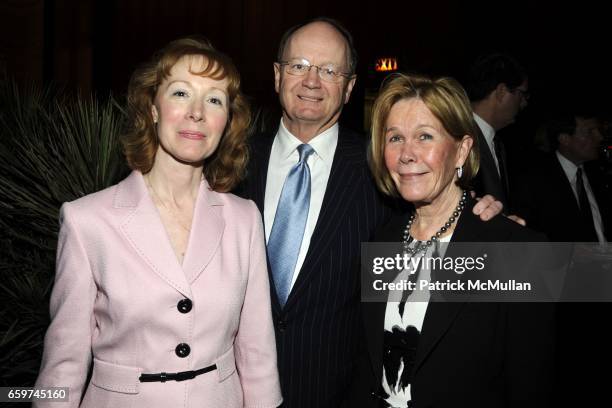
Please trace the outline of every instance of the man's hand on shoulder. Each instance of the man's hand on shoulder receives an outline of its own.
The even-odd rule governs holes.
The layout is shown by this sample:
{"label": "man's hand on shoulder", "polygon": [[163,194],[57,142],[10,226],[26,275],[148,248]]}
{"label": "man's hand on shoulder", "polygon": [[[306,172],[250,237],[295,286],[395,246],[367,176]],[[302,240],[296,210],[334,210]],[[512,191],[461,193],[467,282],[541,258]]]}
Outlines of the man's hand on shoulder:
{"label": "man's hand on shoulder", "polygon": [[[480,216],[483,221],[487,221],[494,217],[502,212],[503,208],[503,204],[499,201],[495,199],[492,195],[487,194],[481,198],[475,197],[475,193],[473,190],[471,193],[472,197],[478,201],[473,209],[473,213]],[[526,221],[522,218],[516,215],[508,215],[507,218],[523,226],[526,226]]]}
{"label": "man's hand on shoulder", "polygon": [[487,221],[499,214],[500,214],[503,209],[503,204],[495,199],[492,195],[487,194],[481,198],[475,197],[475,192],[471,191],[471,196],[478,201],[473,209],[473,213],[479,216],[483,221]]}

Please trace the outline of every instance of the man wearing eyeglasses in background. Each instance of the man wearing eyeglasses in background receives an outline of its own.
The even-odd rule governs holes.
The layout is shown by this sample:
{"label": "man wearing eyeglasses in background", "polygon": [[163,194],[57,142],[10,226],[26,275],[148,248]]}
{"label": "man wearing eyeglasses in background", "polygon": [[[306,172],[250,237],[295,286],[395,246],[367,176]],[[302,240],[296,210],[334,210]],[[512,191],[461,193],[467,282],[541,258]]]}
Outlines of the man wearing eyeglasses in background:
{"label": "man wearing eyeglasses in background", "polygon": [[[238,193],[255,201],[264,217],[271,281],[273,319],[275,324],[279,371],[285,408],[324,408],[341,406],[347,394],[361,341],[360,284],[359,261],[360,243],[369,241],[373,232],[388,216],[390,210],[383,203],[372,181],[367,164],[365,138],[337,124],[344,104],[348,102],[355,82],[356,54],[350,33],[335,20],[318,18],[287,30],[281,39],[277,60],[274,64],[275,85],[283,112],[277,132],[267,135],[256,135],[251,138],[251,154],[247,178]],[[491,197],[481,200],[478,210],[484,220],[498,213],[501,205]]]}
{"label": "man wearing eyeglasses in background", "polygon": [[[511,56],[499,53],[479,57],[470,68],[467,86],[467,90],[472,103],[475,120],[481,132],[478,136],[481,160],[479,173],[474,181],[477,195],[491,194],[504,203],[504,209],[508,208],[510,204],[507,159],[503,142],[496,133],[514,122],[519,112],[527,106],[529,96],[527,75],[523,67]],[[517,216],[512,216],[513,219],[518,220]]]}

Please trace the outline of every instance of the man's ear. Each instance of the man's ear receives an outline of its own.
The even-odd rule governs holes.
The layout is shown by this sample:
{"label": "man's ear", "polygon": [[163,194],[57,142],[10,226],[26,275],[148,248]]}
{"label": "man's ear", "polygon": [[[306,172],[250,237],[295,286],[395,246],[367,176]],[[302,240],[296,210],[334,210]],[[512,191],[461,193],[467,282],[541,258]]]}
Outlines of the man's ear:
{"label": "man's ear", "polygon": [[495,99],[501,101],[510,91],[506,84],[505,83],[501,83],[496,86],[496,87],[494,91],[495,97]]}
{"label": "man's ear", "polygon": [[280,69],[281,69],[280,64],[279,65],[276,61],[273,65],[274,70],[275,88],[276,92],[279,93],[280,89],[281,74]]}
{"label": "man's ear", "polygon": [[345,89],[344,96],[344,104],[348,103],[353,88],[356,82],[357,77],[356,75],[352,75],[347,84]]}

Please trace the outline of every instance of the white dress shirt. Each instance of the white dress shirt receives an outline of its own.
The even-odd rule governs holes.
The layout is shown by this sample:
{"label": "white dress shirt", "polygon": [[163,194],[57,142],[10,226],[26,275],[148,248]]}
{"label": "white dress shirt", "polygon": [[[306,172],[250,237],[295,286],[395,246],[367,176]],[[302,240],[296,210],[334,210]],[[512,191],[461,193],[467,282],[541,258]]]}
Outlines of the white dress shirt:
{"label": "white dress shirt", "polygon": [[478,115],[474,112],[473,116],[483,135],[488,146],[492,156],[499,175],[501,176],[498,159],[495,152],[494,139],[496,133],[494,128]]}
{"label": "white dress shirt", "polygon": [[603,225],[600,211],[599,210],[598,205],[593,192],[591,188],[585,171],[582,165],[578,166],[564,156],[558,151],[556,151],[556,155],[571,186],[578,204],[580,203],[577,187],[577,169],[582,167],[582,178],[587,197],[591,207],[595,229],[599,242],[603,244],[607,242],[603,233]]}
{"label": "white dress shirt", "polygon": [[[385,331],[392,331],[394,326],[398,326],[405,331],[409,326],[413,326],[420,333],[422,329],[431,294],[427,287],[420,290],[417,282],[417,290],[414,291],[407,297],[403,315],[400,315],[398,306],[401,300],[402,291],[390,291],[386,307],[384,327]],[[408,384],[406,388],[402,389],[399,383],[392,390],[387,382],[385,369],[383,368],[382,385],[384,390],[389,396],[385,401],[393,407],[407,407],[407,402],[411,400],[411,384]],[[431,281],[431,270],[426,267],[422,267],[418,274],[418,281]],[[411,266],[400,273],[394,281],[408,280],[410,274],[414,272],[411,264]],[[449,243],[453,235],[451,234],[438,240],[442,243]],[[399,367],[397,375],[398,380],[401,376],[404,368],[403,361]],[[441,246],[439,250],[439,256],[444,258],[444,253],[447,246]],[[433,250],[433,246],[426,251],[425,257],[432,257]],[[413,241],[411,248],[415,246],[417,242]]]}
{"label": "white dress shirt", "polygon": [[[313,138],[308,144],[314,149],[314,153],[309,156],[307,162],[310,170],[311,180],[311,191],[309,212],[295,269],[290,286],[294,285],[307,253],[312,235],[316,225],[325,193],[338,140],[338,123],[330,128]],[[278,204],[285,180],[290,170],[299,160],[297,148],[302,142],[287,130],[282,120],[272,145],[267,175],[264,205],[264,224],[267,243],[275,217]]]}

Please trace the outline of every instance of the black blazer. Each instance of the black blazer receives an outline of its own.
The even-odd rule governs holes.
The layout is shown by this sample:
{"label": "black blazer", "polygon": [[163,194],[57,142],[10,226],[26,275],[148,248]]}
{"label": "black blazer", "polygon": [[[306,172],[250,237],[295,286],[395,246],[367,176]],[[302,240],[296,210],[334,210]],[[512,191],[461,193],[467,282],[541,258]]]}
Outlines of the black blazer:
{"label": "black blazer", "polygon": [[[517,179],[516,187],[514,193],[513,212],[524,218],[530,228],[545,233],[552,242],[586,242],[598,240],[584,226],[581,220],[578,204],[569,181],[555,153],[540,156],[536,162],[530,167],[528,172]],[[603,178],[594,167],[595,163],[587,163],[584,169],[596,199],[602,218],[605,235],[609,241],[611,237],[612,221],[610,214],[612,203],[603,182]]]}
{"label": "black blazer", "polygon": [[[383,223],[389,214],[371,178],[366,160],[366,144],[363,137],[340,127],[338,142],[320,213],[305,260],[284,308],[280,307],[271,279],[273,319],[275,323],[279,371],[285,407],[302,407],[307,408],[338,407],[345,396],[353,373],[361,335],[359,255],[361,242],[369,241],[375,228]],[[251,158],[246,182],[242,186],[238,194],[254,200],[263,214],[267,171],[274,134],[256,135],[251,141]]]}
{"label": "black blazer", "polygon": [[[507,212],[509,205],[509,200],[503,184],[494,161],[493,154],[490,149],[479,126],[476,122],[474,125],[477,132],[477,140],[480,157],[480,163],[479,170],[473,181],[474,190],[479,198],[487,194],[491,194],[498,200],[502,202],[504,206],[504,212]],[[506,168],[505,178],[506,176],[506,186],[508,186],[508,177]]]}
{"label": "black blazer", "polygon": [[[546,407],[551,396],[554,347],[554,317],[553,306],[548,304],[490,303],[456,303],[430,302],[426,313],[416,357],[411,387],[412,407]],[[379,407],[383,366],[382,359],[385,309],[386,303],[363,303],[364,329],[367,347],[361,359],[358,377],[351,392],[355,407]],[[470,200],[459,219],[451,242],[497,242],[512,241],[519,242],[542,241],[541,236],[499,215],[486,223],[472,213],[474,201]],[[377,242],[397,242],[401,239],[409,214],[393,218],[377,236]]]}
{"label": "black blazer", "polygon": [[[555,406],[560,407],[574,407],[600,404],[609,398],[609,376],[600,374],[602,369],[612,366],[612,354],[609,349],[612,342],[612,333],[606,323],[612,315],[612,303],[559,303],[557,311],[557,400]],[[573,242],[592,241],[596,239],[584,227],[581,221],[578,204],[569,181],[565,174],[555,153],[538,156],[528,173],[521,177],[516,184],[514,212],[525,219],[529,227],[546,234],[552,242]],[[598,204],[604,226],[604,233],[609,242],[612,238],[612,202],[601,173],[597,167],[595,161],[584,165],[590,184]]]}

